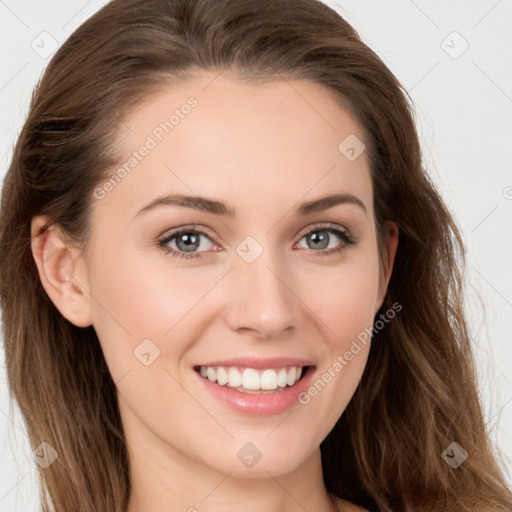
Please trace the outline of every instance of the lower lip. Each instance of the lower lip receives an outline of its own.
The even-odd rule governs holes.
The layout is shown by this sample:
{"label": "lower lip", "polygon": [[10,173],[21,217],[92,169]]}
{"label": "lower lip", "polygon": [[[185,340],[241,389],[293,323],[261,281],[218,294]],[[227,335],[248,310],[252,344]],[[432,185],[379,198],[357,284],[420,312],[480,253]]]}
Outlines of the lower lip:
{"label": "lower lip", "polygon": [[232,388],[219,385],[201,376],[197,371],[193,370],[208,391],[217,399],[233,410],[237,412],[249,415],[260,416],[276,415],[289,409],[298,403],[298,396],[308,388],[315,367],[309,366],[303,377],[292,386],[287,386],[281,391],[265,394],[250,394],[238,391]]}

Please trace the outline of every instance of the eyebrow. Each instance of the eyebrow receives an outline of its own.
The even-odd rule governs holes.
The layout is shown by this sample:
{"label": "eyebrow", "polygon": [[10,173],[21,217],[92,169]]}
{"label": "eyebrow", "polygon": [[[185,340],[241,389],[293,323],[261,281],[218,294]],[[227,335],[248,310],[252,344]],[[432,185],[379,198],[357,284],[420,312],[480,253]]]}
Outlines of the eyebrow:
{"label": "eyebrow", "polygon": [[[221,201],[205,197],[184,195],[180,194],[172,194],[156,198],[141,209],[135,216],[135,217],[161,206],[180,206],[194,209],[208,213],[235,218],[237,213]],[[351,204],[360,207],[367,215],[367,210],[363,202],[357,197],[349,193],[340,193],[325,196],[308,202],[304,202],[295,209],[296,214],[303,216],[326,210],[340,204]]]}

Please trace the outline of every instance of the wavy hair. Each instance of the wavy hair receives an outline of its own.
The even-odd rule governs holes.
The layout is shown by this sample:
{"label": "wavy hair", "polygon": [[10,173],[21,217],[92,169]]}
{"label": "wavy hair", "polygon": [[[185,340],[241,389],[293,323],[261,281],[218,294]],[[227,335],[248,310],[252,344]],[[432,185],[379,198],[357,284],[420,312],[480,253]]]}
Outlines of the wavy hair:
{"label": "wavy hair", "polygon": [[[118,155],[110,142],[127,112],[143,99],[201,71],[229,71],[242,81],[309,79],[327,88],[363,127],[372,180],[375,218],[381,248],[386,220],[394,222],[400,229],[400,240],[387,295],[377,316],[399,302],[404,309],[383,329],[374,334],[367,365],[355,395],[321,446],[324,481],[329,492],[375,512],[512,511],[512,496],[504,480],[485,425],[476,382],[476,371],[463,304],[464,247],[457,226],[424,168],[410,98],[400,82],[341,16],[318,0],[113,0],[80,26],[56,52],[35,89],[27,118],[16,144],[2,190],[0,240],[0,300],[9,388],[22,413],[33,449],[46,440],[60,456],[47,470],[39,468],[42,512],[126,511],[131,488],[128,455],[114,385],[93,327],[78,328],[63,317],[43,290],[31,250],[31,218],[44,214],[55,225],[81,247],[86,247],[91,228],[89,216],[94,188],[106,178]],[[455,470],[443,460],[441,453],[455,440],[470,456]]]}

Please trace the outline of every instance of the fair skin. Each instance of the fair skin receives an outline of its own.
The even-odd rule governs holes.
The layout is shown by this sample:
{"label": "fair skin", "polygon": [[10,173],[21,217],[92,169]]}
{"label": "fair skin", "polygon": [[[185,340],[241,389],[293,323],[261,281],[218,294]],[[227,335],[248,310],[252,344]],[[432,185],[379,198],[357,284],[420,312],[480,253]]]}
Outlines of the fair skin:
{"label": "fair skin", "polygon": [[[118,392],[119,405],[130,455],[133,487],[128,512],[219,511],[272,511],[334,510],[323,482],[319,447],[348,404],[357,387],[366,364],[369,343],[307,404],[297,403],[287,411],[261,416],[234,411],[207,391],[193,366],[201,363],[238,356],[290,356],[314,361],[312,384],[342,355],[365,328],[370,328],[383,299],[391,272],[399,235],[393,225],[385,241],[390,263],[380,274],[370,174],[366,153],[351,162],[337,147],[350,133],[364,139],[361,129],[322,86],[306,81],[277,81],[265,84],[242,83],[224,73],[220,76],[205,74],[169,87],[139,105],[127,117],[116,142],[124,155],[120,166],[173,111],[193,95],[199,102],[104,198],[92,200],[92,235],[85,255],[66,242],[54,227],[33,241],[34,254],[43,286],[62,314],[76,326],[94,326]],[[157,197],[172,193],[214,198],[235,211],[235,218],[175,205],[160,206],[137,216],[138,211]],[[180,226],[206,228],[196,252],[201,257],[185,259],[166,254],[166,249],[184,252],[183,236],[160,248],[155,241]],[[294,211],[299,205],[334,193],[355,195],[364,207],[349,201],[303,216]],[[160,355],[147,367],[133,353],[147,337],[160,349]],[[235,249],[250,235],[264,251],[250,264]],[[236,455],[248,441],[257,447],[262,458],[249,468]],[[303,233],[318,223],[328,225],[315,231],[329,238],[328,249],[318,249]],[[328,228],[348,231],[358,241],[350,246]],[[338,505],[342,512],[363,510],[339,498]],[[33,235],[46,219],[37,216],[32,223]],[[339,246],[340,252],[320,254]],[[49,257],[40,257],[45,248]]]}

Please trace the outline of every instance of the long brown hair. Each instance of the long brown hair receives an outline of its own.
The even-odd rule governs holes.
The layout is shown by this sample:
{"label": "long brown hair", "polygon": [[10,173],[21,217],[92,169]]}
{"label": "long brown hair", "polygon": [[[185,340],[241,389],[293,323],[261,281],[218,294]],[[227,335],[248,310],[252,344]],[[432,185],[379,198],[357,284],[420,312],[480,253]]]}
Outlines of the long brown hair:
{"label": "long brown hair", "polygon": [[[200,70],[233,72],[241,80],[274,80],[307,79],[327,87],[363,127],[372,176],[376,222],[381,243],[386,220],[396,222],[401,234],[392,277],[380,313],[399,303],[404,308],[386,327],[374,334],[364,375],[348,407],[321,446],[324,481],[329,492],[374,511],[512,511],[512,499],[494,455],[480,405],[471,344],[463,309],[463,243],[454,221],[424,169],[411,104],[406,91],[374,52],[362,42],[353,28],[333,10],[317,0],[113,0],[79,27],[55,54],[36,89],[3,186],[0,237],[0,295],[9,387],[23,414],[33,449],[45,440],[60,457],[46,469],[40,468],[42,510],[61,512],[126,511],[130,490],[129,460],[113,382],[93,327],[80,328],[65,320],[43,290],[31,251],[30,221],[42,213],[80,246],[86,247],[90,231],[89,214],[94,188],[108,177],[118,155],[110,143],[125,114],[144,97]],[[469,456],[456,470],[448,465],[441,454],[455,441]]]}

